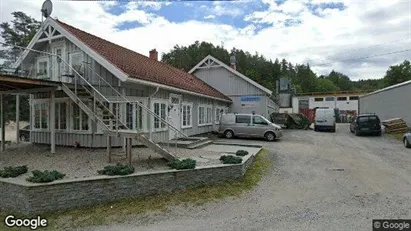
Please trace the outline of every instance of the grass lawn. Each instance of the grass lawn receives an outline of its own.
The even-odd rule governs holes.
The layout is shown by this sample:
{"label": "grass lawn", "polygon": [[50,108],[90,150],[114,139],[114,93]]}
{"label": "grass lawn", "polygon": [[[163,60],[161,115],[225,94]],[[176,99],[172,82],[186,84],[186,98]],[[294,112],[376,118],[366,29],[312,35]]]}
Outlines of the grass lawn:
{"label": "grass lawn", "polygon": [[[268,155],[268,150],[264,149],[257,154],[255,161],[246,172],[243,178],[236,181],[229,181],[177,191],[171,193],[145,197],[136,199],[123,200],[118,202],[114,202],[102,205],[62,212],[58,212],[43,215],[42,218],[47,218],[49,226],[40,230],[62,230],[98,225],[118,223],[130,216],[134,214],[142,214],[155,211],[165,211],[171,206],[185,204],[198,205],[228,197],[239,196],[243,193],[249,191],[259,183],[268,168],[272,162]],[[0,226],[0,230],[22,230],[6,228],[3,222]],[[0,213],[3,221],[6,214]]]}

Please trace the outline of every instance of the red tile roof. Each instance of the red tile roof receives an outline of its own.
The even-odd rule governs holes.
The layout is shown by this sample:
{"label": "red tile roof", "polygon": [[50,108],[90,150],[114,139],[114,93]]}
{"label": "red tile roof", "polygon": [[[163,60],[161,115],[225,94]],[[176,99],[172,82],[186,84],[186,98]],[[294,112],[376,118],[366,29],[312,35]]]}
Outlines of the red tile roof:
{"label": "red tile roof", "polygon": [[225,100],[232,100],[197,77],[159,61],[155,60],[131,50],[118,45],[64,23],[56,19],[56,22],[78,39],[118,68],[120,69],[131,77],[161,84],[185,90],[192,92],[214,97]]}

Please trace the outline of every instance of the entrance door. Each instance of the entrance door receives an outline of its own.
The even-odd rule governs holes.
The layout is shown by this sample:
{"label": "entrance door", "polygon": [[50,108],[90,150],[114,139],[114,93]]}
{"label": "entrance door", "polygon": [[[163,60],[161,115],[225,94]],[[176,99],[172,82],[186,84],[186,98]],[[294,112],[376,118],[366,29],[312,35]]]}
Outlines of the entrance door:
{"label": "entrance door", "polygon": [[[168,122],[169,122],[175,127],[178,129],[180,129],[181,125],[181,95],[171,94],[170,95],[170,105],[171,109],[169,110],[168,117]],[[170,140],[178,137],[178,133],[171,129],[169,129],[169,138]]]}
{"label": "entrance door", "polygon": [[59,57],[63,58],[64,60],[64,46],[60,45],[59,46],[55,46],[53,49],[53,53],[59,56],[60,57],[53,56],[52,69],[52,78],[50,78],[54,81],[61,81],[61,78],[64,71],[64,63]]}

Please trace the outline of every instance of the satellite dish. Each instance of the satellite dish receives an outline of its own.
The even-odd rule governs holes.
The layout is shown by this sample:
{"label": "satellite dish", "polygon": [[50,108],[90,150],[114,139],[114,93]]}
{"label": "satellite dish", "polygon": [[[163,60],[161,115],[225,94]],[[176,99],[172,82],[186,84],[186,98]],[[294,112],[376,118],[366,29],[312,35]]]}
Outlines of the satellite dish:
{"label": "satellite dish", "polygon": [[41,11],[43,16],[46,18],[50,16],[52,12],[53,5],[51,1],[49,0],[47,0],[43,3]]}

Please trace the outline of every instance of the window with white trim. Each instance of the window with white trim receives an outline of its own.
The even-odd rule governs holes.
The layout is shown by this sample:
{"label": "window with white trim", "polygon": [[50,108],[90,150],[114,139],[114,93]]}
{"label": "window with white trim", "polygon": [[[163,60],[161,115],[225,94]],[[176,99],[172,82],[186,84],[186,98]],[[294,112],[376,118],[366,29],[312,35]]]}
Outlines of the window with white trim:
{"label": "window with white trim", "polygon": [[217,125],[220,121],[222,113],[223,115],[224,109],[220,107],[216,107],[215,110],[215,122]]}
{"label": "window with white trim", "polygon": [[37,77],[43,79],[45,79],[49,78],[49,58],[47,57],[42,57],[44,58],[39,58],[37,61]]}
{"label": "window with white trim", "polygon": [[[154,101],[153,105],[153,109],[154,113],[164,120],[167,120],[167,103],[164,102]],[[163,130],[167,129],[165,123],[161,122],[159,118],[155,117],[154,118],[154,126],[153,126],[155,130]]]}
{"label": "window with white trim", "polygon": [[208,125],[212,124],[212,107],[208,105],[200,105],[198,108],[198,124],[199,126],[204,125]]}
{"label": "window with white trim", "polygon": [[129,129],[133,129],[133,109],[134,105],[130,103],[126,103],[126,125]]}
{"label": "window with white trim", "polygon": [[59,130],[66,130],[67,128],[67,114],[68,116],[67,109],[67,102],[57,102],[55,107],[56,111],[55,117],[55,128]]}
{"label": "window with white trim", "polygon": [[187,128],[192,127],[192,110],[193,104],[191,103],[183,103],[182,106],[182,128]]}
{"label": "window with white trim", "polygon": [[72,106],[72,116],[73,122],[72,129],[75,131],[88,131],[89,129],[89,120],[88,115],[79,108],[79,106],[73,103]]}
{"label": "window with white trim", "polygon": [[43,102],[45,103],[36,103],[33,105],[34,113],[34,129],[48,129],[49,107],[47,106],[49,106],[48,102]]}
{"label": "window with white trim", "polygon": [[73,74],[73,69],[74,69],[81,74],[82,74],[82,70],[83,71],[81,67],[82,67],[83,57],[83,53],[81,52],[76,52],[72,53],[69,53],[69,64],[72,68],[69,67],[69,74]]}
{"label": "window with white trim", "polygon": [[212,112],[212,107],[210,106],[205,110],[207,110],[206,121],[207,124],[211,124],[212,122],[212,117],[213,119]]}

